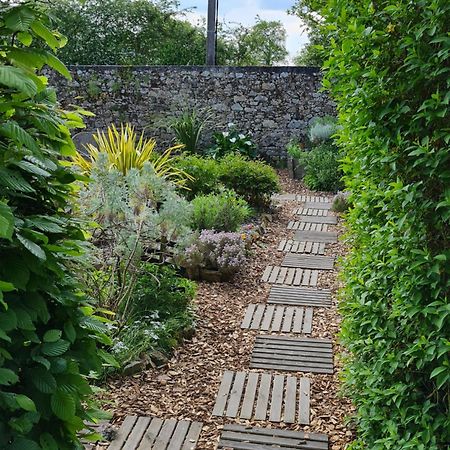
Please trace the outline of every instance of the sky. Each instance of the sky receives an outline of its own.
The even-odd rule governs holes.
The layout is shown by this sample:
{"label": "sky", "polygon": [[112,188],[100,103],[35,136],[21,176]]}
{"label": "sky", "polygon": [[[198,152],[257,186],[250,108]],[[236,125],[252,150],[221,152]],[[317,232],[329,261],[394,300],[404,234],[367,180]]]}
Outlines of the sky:
{"label": "sky", "polygon": [[[296,55],[301,47],[308,41],[307,36],[301,21],[298,17],[287,14],[287,10],[293,5],[294,0],[219,0],[219,20],[221,21],[241,23],[245,25],[252,25],[255,21],[256,14],[266,20],[280,20],[283,24],[287,32],[287,46],[290,61]],[[200,18],[205,18],[208,0],[181,0],[181,8],[191,8],[195,7],[192,12],[186,14],[186,18],[195,24]]]}

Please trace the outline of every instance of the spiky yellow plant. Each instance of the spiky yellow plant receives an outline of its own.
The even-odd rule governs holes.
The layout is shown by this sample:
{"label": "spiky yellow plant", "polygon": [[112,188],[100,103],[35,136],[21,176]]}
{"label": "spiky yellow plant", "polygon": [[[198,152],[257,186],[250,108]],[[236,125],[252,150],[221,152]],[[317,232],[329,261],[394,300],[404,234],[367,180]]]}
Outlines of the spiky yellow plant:
{"label": "spiky yellow plant", "polygon": [[153,139],[145,139],[142,132],[139,137],[135,131],[133,126],[128,123],[126,124],[121,124],[119,131],[114,124],[109,126],[106,132],[98,130],[93,137],[96,144],[86,144],[87,155],[85,156],[79,152],[72,158],[74,164],[78,166],[85,174],[90,174],[93,165],[97,160],[100,154],[106,154],[109,162],[109,167],[117,169],[125,175],[131,168],[142,169],[143,165],[148,162],[153,166],[155,173],[159,176],[165,178],[182,187],[191,176],[173,165],[173,161],[172,152],[183,147],[183,145],[177,145],[166,149],[163,153],[159,153],[155,150],[157,142]]}

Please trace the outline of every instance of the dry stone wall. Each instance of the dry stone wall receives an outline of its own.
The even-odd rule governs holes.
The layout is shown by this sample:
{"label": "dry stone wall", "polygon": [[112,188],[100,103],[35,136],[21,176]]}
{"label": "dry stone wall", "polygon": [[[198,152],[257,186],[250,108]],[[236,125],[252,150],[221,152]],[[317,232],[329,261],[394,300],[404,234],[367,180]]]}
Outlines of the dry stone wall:
{"label": "dry stone wall", "polygon": [[170,143],[174,136],[166,129],[167,119],[187,108],[210,109],[213,113],[213,121],[205,134],[205,146],[210,141],[212,132],[225,129],[228,123],[234,123],[241,132],[252,132],[262,156],[272,160],[284,159],[286,145],[291,138],[303,139],[310,121],[315,117],[334,113],[334,105],[324,92],[320,92],[321,74],[317,68],[287,67],[213,67],[145,66],[141,67],[109,66],[74,66],[69,68],[74,78],[70,81],[51,75],[51,82],[57,89],[59,97],[63,105],[77,104],[95,113],[95,117],[86,119],[88,130],[107,127],[111,123],[130,122],[150,135],[154,136],[161,147]]}

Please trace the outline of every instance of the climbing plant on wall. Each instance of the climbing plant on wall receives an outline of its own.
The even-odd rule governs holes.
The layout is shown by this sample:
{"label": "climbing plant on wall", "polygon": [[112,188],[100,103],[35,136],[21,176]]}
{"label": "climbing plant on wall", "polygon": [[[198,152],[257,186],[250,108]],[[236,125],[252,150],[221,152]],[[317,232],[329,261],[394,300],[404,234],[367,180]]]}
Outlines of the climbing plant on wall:
{"label": "climbing plant on wall", "polygon": [[328,0],[327,5],[318,9],[331,40],[330,59],[324,64],[327,75],[324,83],[337,101],[342,128],[340,142],[346,153],[344,165],[347,186],[352,192],[353,209],[349,215],[351,254],[345,263],[344,276],[346,287],[342,293],[342,340],[350,352],[344,371],[345,385],[357,408],[358,439],[351,448],[376,450],[397,449],[445,449],[450,441],[449,385],[450,381],[450,308],[449,299],[450,277],[450,133],[448,118],[450,97],[450,39],[448,32],[450,5],[446,0],[391,1],[347,0]]}
{"label": "climbing plant on wall", "polygon": [[69,129],[83,126],[79,113],[58,110],[55,93],[48,87],[46,78],[37,74],[37,70],[47,65],[69,78],[67,70],[53,53],[65,43],[64,37],[53,31],[42,4],[27,3],[14,5],[3,2],[0,11],[0,30],[2,51],[0,55],[0,449],[52,450],[81,448],[76,436],[86,420],[94,420],[95,412],[89,409],[89,375],[101,366],[95,342],[108,343],[102,323],[72,277],[74,270],[73,259],[82,254],[80,243],[83,239],[83,232],[69,214],[71,187],[75,177],[61,161],[61,157],[75,153]]}

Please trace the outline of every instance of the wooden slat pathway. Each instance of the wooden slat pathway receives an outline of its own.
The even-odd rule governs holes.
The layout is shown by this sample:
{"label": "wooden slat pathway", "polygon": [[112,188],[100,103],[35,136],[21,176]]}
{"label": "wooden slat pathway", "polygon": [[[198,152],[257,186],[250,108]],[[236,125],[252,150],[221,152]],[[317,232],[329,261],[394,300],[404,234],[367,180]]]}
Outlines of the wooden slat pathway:
{"label": "wooden slat pathway", "polygon": [[277,266],[267,266],[262,277],[262,281],[272,284],[281,284],[297,286],[317,286],[319,270],[300,269]]}
{"label": "wooden slat pathway", "polygon": [[328,438],[326,434],[305,433],[297,431],[281,430],[271,428],[249,427],[244,425],[234,424],[229,424],[224,426],[219,440],[218,449],[239,450],[270,450],[274,449],[289,450],[297,449],[308,450],[328,450]]}
{"label": "wooden slat pathway", "polygon": [[299,268],[308,269],[329,270],[333,269],[334,265],[334,258],[326,256],[306,255],[295,253],[287,253],[281,265],[283,267]]}
{"label": "wooden slat pathway", "polygon": [[300,202],[308,202],[323,203],[327,203],[332,201],[327,197],[321,196],[299,195],[301,194],[297,195],[296,200]]}
{"label": "wooden slat pathway", "polygon": [[337,243],[337,232],[331,232],[309,231],[296,231],[294,237],[295,240],[300,241],[323,242],[326,243]]}
{"label": "wooden slat pathway", "polygon": [[185,420],[179,420],[163,419],[152,417],[147,417],[127,416],[118,431],[114,439],[109,446],[107,450],[194,450],[198,441],[202,427],[202,423]]}
{"label": "wooden slat pathway", "polygon": [[212,415],[251,420],[260,420],[273,422],[298,423],[305,425],[309,425],[310,409],[310,380],[306,378],[298,378],[293,376],[273,375],[269,373],[239,372],[226,371],[223,375],[216,400]]}
{"label": "wooden slat pathway", "polygon": [[262,303],[260,304],[252,304],[248,305],[244,318],[241,324],[242,329],[258,330],[272,332],[295,333],[301,333],[310,334],[312,329],[313,309],[309,308],[291,306],[275,305],[267,305]]}
{"label": "wooden slat pathway", "polygon": [[270,304],[280,304],[296,306],[323,307],[331,307],[332,303],[331,298],[331,292],[326,289],[316,289],[288,286],[282,285],[284,286],[272,285],[269,295],[268,302]]}
{"label": "wooden slat pathway", "polygon": [[299,215],[311,217],[323,217],[328,216],[328,210],[313,208],[308,208],[302,207],[297,210],[297,214]]}
{"label": "wooden slat pathway", "polygon": [[254,348],[251,355],[250,368],[259,369],[268,369],[280,371],[307,372],[329,374],[333,374],[333,364],[332,341],[324,339],[302,338],[292,338],[284,336],[266,335],[258,335],[256,338]]}
{"label": "wooden slat pathway", "polygon": [[[329,224],[333,225],[337,224],[337,217],[335,216],[327,215],[323,216],[313,215],[299,215],[302,214],[297,212],[296,220],[300,221],[301,222],[307,222],[318,223]],[[302,211],[302,209],[300,209],[296,211]]]}
{"label": "wooden slat pathway", "polygon": [[278,247],[278,251],[288,252],[295,253],[300,253],[320,255],[325,255],[325,243],[311,242],[303,242],[287,239],[283,239],[280,243]]}
{"label": "wooden slat pathway", "polygon": [[277,201],[296,201],[297,199],[297,195],[295,194],[275,194],[272,196],[272,200]]}
{"label": "wooden slat pathway", "polygon": [[330,202],[305,202],[303,206],[305,208],[310,208],[326,210],[330,210],[332,207],[332,203]]}
{"label": "wooden slat pathway", "polygon": [[318,223],[309,222],[295,221],[290,221],[288,224],[287,229],[291,230],[308,231],[328,231],[328,224]]}

